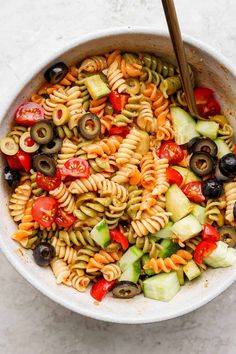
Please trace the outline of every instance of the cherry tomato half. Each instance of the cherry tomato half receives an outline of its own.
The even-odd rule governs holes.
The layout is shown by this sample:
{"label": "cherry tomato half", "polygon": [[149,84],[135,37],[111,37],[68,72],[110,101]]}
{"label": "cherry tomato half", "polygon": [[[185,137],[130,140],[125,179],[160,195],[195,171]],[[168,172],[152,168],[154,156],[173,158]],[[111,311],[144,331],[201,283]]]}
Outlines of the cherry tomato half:
{"label": "cherry tomato half", "polygon": [[30,171],[31,165],[31,156],[29,153],[22,151],[24,150],[19,150],[17,154],[12,156],[6,156],[7,162],[10,168],[14,170],[23,170],[28,173]]}
{"label": "cherry tomato half", "polygon": [[170,164],[178,164],[184,157],[184,153],[180,147],[179,145],[172,141],[165,141],[161,146],[159,150],[158,155],[161,158],[166,158],[168,159]]}
{"label": "cherry tomato half", "polygon": [[90,167],[87,161],[78,157],[74,158],[72,158],[67,161],[63,166],[61,171],[64,176],[68,176],[80,178],[88,178],[90,174]]}
{"label": "cherry tomato half", "polygon": [[46,191],[50,191],[55,189],[60,186],[61,180],[61,174],[59,169],[56,169],[56,171],[55,175],[51,177],[47,176],[46,176],[40,172],[37,172],[36,177],[36,183],[38,187],[43,189]]}
{"label": "cherry tomato half", "polygon": [[96,300],[98,301],[102,301],[102,300],[107,293],[112,289],[116,282],[116,280],[110,281],[108,281],[104,279],[100,279],[93,285],[90,291],[91,296]]}
{"label": "cherry tomato half", "polygon": [[207,223],[204,226],[202,234],[202,238],[205,240],[215,241],[215,242],[220,240],[220,236],[217,230],[211,225]]}
{"label": "cherry tomato half", "polygon": [[194,95],[199,115],[205,118],[215,115],[220,114],[221,108],[220,104],[214,99],[214,91],[209,88],[203,88],[199,87],[194,90]]}
{"label": "cherry tomato half", "polygon": [[123,250],[127,250],[129,246],[129,243],[127,237],[121,232],[115,229],[111,229],[110,232],[110,236],[112,240],[122,245]]}
{"label": "cherry tomato half", "polygon": [[181,174],[176,170],[172,168],[168,167],[166,170],[167,179],[169,184],[171,185],[173,184],[177,184],[179,186],[182,184],[183,180],[183,178]]}
{"label": "cherry tomato half", "polygon": [[195,250],[194,253],[194,259],[198,265],[201,265],[202,263],[204,258],[208,256],[217,246],[216,242],[208,240],[203,240],[197,245]]}
{"label": "cherry tomato half", "polygon": [[61,227],[68,228],[74,224],[74,223],[77,219],[73,214],[69,214],[65,212],[62,208],[59,208],[55,219],[56,224]]}
{"label": "cherry tomato half", "polygon": [[19,106],[16,112],[16,116],[15,119],[17,123],[26,126],[30,126],[34,124],[34,123],[44,119],[44,111],[42,107],[38,104],[33,102],[25,102]]}
{"label": "cherry tomato half", "polygon": [[116,91],[112,91],[109,96],[109,99],[112,105],[113,109],[119,113],[123,110],[128,101],[129,95],[125,94],[119,93]]}
{"label": "cherry tomato half", "polygon": [[123,127],[113,127],[109,130],[108,135],[110,136],[114,135],[118,135],[122,137],[123,138],[124,138],[128,135],[130,131],[129,127],[125,126],[121,126]]}
{"label": "cherry tomato half", "polygon": [[202,183],[197,181],[193,181],[195,182],[190,182],[186,184],[181,188],[183,192],[188,198],[191,201],[195,203],[200,203],[204,202],[205,198],[203,194],[202,193]]}
{"label": "cherry tomato half", "polygon": [[55,220],[58,208],[58,203],[54,198],[50,197],[42,197],[44,196],[37,198],[34,202],[32,209],[32,216],[34,220],[38,222],[41,226],[46,227],[50,227]]}

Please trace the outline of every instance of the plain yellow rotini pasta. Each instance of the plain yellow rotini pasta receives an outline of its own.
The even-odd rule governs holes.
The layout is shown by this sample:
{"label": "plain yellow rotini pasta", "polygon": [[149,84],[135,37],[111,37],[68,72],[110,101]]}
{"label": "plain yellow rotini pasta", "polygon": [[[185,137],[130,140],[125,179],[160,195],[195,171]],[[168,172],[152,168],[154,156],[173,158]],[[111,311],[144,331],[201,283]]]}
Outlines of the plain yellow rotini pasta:
{"label": "plain yellow rotini pasta", "polygon": [[122,142],[116,154],[116,163],[119,168],[130,161],[133,155],[133,153],[136,149],[139,143],[142,141],[143,137],[142,133],[138,130],[134,128],[130,132]]}
{"label": "plain yellow rotini pasta", "polygon": [[226,200],[226,204],[225,219],[230,223],[233,225],[234,225],[234,214],[233,212],[234,206],[236,202],[236,182],[229,182],[231,183],[226,183],[224,186]]}
{"label": "plain yellow rotini pasta", "polygon": [[153,195],[155,195],[159,196],[165,194],[169,187],[169,184],[167,180],[166,170],[168,167],[169,166],[168,159],[164,158],[160,159],[157,157],[156,153],[154,153],[154,158],[156,177],[156,181],[155,186],[152,192]]}
{"label": "plain yellow rotini pasta", "polygon": [[58,168],[62,168],[65,162],[74,157],[77,151],[77,147],[72,141],[67,138],[66,137],[63,141],[62,147],[60,152],[58,155],[57,160],[57,164]]}
{"label": "plain yellow rotini pasta", "polygon": [[69,278],[71,272],[70,271],[69,267],[66,263],[66,262],[56,257],[52,260],[51,265],[51,267],[56,279],[57,284],[59,284],[63,283],[69,286],[71,286],[71,281]]}
{"label": "plain yellow rotini pasta", "polygon": [[75,201],[74,197],[66,187],[62,181],[60,185],[58,188],[57,188],[51,191],[50,190],[50,195],[57,199],[59,204],[61,208],[62,208],[67,212],[72,214],[75,209]]}
{"label": "plain yellow rotini pasta", "polygon": [[65,242],[55,237],[53,237],[51,241],[52,246],[55,248],[56,255],[59,259],[63,259],[67,264],[74,264],[77,257],[77,252],[74,248],[67,245],[66,244]]}
{"label": "plain yellow rotini pasta", "polygon": [[90,176],[86,179],[84,178],[78,179],[74,181],[71,182],[69,187],[68,190],[73,194],[80,194],[85,193],[91,191],[96,191],[102,188],[102,183],[105,179],[105,177],[101,174],[97,173]]}
{"label": "plain yellow rotini pasta", "polygon": [[101,271],[103,275],[104,279],[110,281],[118,279],[121,275],[121,271],[120,267],[116,264],[108,264],[101,268]]}
{"label": "plain yellow rotini pasta", "polygon": [[19,186],[15,189],[15,191],[10,199],[9,206],[10,214],[13,218],[14,220],[19,222],[23,218],[26,205],[31,195],[31,188],[30,184],[26,181],[27,182]]}

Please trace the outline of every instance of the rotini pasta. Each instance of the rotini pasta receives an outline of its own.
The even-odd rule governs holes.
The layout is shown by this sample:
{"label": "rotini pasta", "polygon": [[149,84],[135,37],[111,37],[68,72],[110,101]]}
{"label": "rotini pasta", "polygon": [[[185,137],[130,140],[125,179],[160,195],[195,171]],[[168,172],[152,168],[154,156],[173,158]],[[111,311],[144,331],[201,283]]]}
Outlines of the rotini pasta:
{"label": "rotini pasta", "polygon": [[166,259],[161,258],[157,258],[157,259],[152,258],[148,263],[144,265],[144,269],[151,269],[156,273],[158,273],[162,271],[167,273],[173,270],[178,270],[180,265],[185,265],[188,261],[192,259],[192,255],[190,252],[183,250],[178,250],[175,255],[174,253],[171,257],[164,258]]}

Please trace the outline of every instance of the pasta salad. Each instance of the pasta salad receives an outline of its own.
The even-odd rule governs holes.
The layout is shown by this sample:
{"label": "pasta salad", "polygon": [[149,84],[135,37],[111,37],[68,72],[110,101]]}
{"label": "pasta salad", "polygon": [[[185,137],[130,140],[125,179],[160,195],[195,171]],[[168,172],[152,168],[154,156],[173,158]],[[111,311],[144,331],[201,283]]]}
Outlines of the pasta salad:
{"label": "pasta salad", "polygon": [[[0,148],[6,159],[4,174],[5,180],[12,189],[8,210],[18,227],[11,237],[25,248],[32,250],[36,264],[43,267],[50,266],[58,284],[64,284],[82,292],[91,284],[90,293],[95,300],[101,301],[110,290],[114,297],[125,299],[134,297],[142,292],[146,297],[161,301],[170,301],[186,282],[195,280],[209,267],[215,268],[233,266],[236,261],[236,153],[233,141],[233,129],[224,115],[212,89],[204,87],[194,87],[194,94],[201,119],[197,120],[189,115],[178,69],[158,56],[147,53],[130,53],[117,50],[110,53],[88,57],[76,65],[68,67],[64,62],[59,62],[48,68],[44,74],[45,82],[29,99],[18,107],[11,130],[0,142]],[[192,85],[195,86],[193,69],[189,66]]]}

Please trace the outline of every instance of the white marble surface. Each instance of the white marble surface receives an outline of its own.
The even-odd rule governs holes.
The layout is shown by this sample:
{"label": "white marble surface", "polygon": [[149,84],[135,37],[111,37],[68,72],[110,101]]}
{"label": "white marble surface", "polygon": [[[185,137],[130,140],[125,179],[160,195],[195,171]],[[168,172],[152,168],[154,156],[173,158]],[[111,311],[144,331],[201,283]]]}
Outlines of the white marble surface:
{"label": "white marble surface", "polygon": [[[180,318],[156,324],[144,325],[115,325],[86,318],[75,314],[61,307],[45,297],[29,285],[8,263],[2,254],[0,254],[0,354],[61,354],[90,353],[94,354],[143,353],[155,352],[168,354],[179,353],[236,354],[235,320],[236,308],[235,295],[236,285],[234,285],[211,303],[196,311]],[[39,0],[0,0],[0,75],[1,79],[0,96],[1,107],[7,104],[12,90],[16,90],[27,75],[27,67],[32,69],[41,61],[45,60],[53,48],[60,49],[67,43],[84,33],[113,26],[136,25],[155,26],[159,28],[166,28],[165,21],[160,1],[138,0]],[[183,32],[206,42],[227,56],[232,62],[236,62],[236,23],[235,19],[236,5],[235,0],[200,0],[196,1],[176,0],[177,9]]]}

